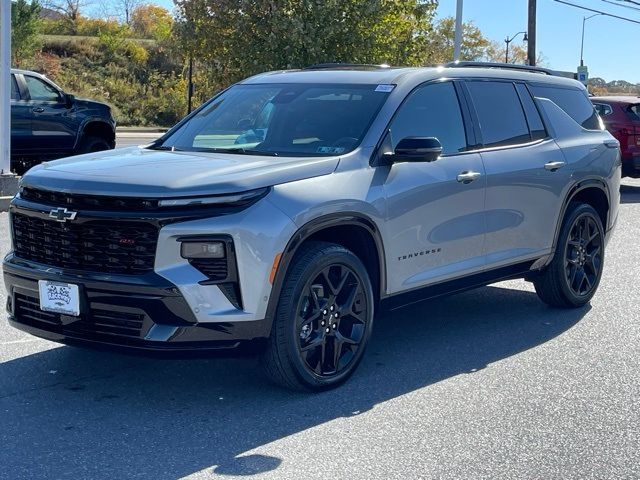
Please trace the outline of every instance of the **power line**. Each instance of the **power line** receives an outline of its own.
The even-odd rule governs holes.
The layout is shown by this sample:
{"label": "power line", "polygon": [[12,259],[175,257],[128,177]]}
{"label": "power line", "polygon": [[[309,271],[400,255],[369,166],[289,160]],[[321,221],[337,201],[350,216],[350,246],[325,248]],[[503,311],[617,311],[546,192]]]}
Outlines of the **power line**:
{"label": "power line", "polygon": [[[607,16],[634,23],[640,24],[640,21],[635,20],[605,12],[599,10],[586,7],[578,5],[562,0],[554,0],[554,1],[577,8],[601,14]],[[625,1],[631,1],[627,0]]]}
{"label": "power line", "polygon": [[640,6],[640,2],[632,0],[616,0],[619,2],[624,2],[629,3]]}
{"label": "power line", "polygon": [[629,5],[619,3],[609,0],[600,0],[606,3],[611,4],[616,6],[625,8],[637,11],[640,11],[640,8]]}

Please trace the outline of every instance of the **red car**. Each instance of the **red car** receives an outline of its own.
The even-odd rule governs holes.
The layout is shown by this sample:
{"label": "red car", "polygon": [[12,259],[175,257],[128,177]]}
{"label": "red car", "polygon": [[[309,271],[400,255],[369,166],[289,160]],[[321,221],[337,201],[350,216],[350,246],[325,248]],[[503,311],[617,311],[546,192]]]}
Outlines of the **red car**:
{"label": "red car", "polygon": [[590,98],[609,132],[620,142],[622,155],[623,169],[623,176],[640,178],[640,97],[630,96],[595,96]]}

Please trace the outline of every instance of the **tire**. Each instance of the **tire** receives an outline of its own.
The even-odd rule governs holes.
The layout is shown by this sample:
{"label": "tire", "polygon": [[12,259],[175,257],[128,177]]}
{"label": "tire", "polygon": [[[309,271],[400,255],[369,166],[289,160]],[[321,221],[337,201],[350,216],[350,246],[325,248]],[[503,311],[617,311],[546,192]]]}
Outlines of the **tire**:
{"label": "tire", "polygon": [[93,136],[84,136],[81,140],[79,145],[77,149],[77,154],[82,154],[108,150],[111,148],[107,140],[101,137]]}
{"label": "tire", "polygon": [[541,300],[551,306],[561,308],[575,308],[583,306],[590,301],[596,292],[601,278],[604,264],[605,235],[600,217],[593,207],[587,204],[572,202],[569,206],[559,235],[555,254],[551,263],[540,275],[533,279],[536,291]]}
{"label": "tire", "polygon": [[366,269],[358,257],[342,246],[330,243],[312,241],[300,247],[287,273],[279,298],[271,333],[261,359],[266,374],[275,383],[294,390],[319,391],[336,387],[348,379],[356,369],[363,355],[372,331],[374,312],[374,297],[371,282]]}

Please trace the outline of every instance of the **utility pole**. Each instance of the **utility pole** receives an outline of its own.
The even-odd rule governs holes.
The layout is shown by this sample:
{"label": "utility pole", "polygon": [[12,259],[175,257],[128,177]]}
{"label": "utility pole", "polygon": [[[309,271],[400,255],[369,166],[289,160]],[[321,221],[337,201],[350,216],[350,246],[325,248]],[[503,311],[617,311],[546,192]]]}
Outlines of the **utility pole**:
{"label": "utility pole", "polygon": [[528,0],[528,26],[527,30],[528,36],[528,47],[527,52],[528,64],[535,67],[536,61],[536,0]]}
{"label": "utility pole", "polygon": [[462,20],[463,14],[463,0],[457,0],[456,17],[455,28],[454,51],[454,61],[459,61],[460,57],[462,40],[462,32],[463,24]]}

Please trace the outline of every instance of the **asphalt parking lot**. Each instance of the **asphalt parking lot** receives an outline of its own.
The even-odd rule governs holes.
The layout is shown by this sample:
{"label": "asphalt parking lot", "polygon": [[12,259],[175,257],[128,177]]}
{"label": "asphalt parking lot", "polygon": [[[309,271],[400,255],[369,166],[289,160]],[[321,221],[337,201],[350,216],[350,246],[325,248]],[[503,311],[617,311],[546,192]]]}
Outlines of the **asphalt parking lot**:
{"label": "asphalt parking lot", "polygon": [[[589,307],[577,310],[553,310],[539,302],[530,284],[520,281],[505,282],[451,297],[424,302],[378,318],[369,350],[355,378],[337,390],[315,395],[292,393],[272,386],[261,377],[252,358],[183,360],[159,360],[82,350],[36,339],[7,326],[4,313],[0,313],[0,479],[125,479],[209,478],[227,476],[284,479],[325,478],[409,479],[420,478],[458,478],[623,479],[640,478],[640,256],[640,181],[625,181],[617,230],[607,250],[605,273],[598,293]],[[0,254],[9,250],[7,213],[0,213]],[[0,305],[5,303],[4,290],[0,288]]]}

